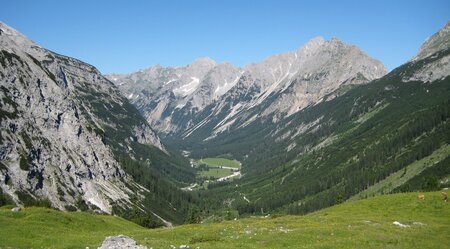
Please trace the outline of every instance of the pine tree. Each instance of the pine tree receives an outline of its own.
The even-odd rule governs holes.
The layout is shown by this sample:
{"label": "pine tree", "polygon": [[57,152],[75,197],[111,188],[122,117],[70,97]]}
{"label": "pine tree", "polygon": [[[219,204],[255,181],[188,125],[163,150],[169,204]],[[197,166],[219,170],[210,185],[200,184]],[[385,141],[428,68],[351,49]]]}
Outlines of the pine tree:
{"label": "pine tree", "polygon": [[200,215],[200,211],[198,207],[194,206],[193,206],[189,208],[188,214],[186,219],[186,223],[192,224],[196,224],[200,223],[201,219]]}

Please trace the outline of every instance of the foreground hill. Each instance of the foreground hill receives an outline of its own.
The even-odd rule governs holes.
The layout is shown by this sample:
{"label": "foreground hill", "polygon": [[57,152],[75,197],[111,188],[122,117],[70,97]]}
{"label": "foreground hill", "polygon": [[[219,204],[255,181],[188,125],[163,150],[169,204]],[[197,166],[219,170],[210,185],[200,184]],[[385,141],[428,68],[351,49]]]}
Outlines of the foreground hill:
{"label": "foreground hill", "polygon": [[118,217],[77,212],[63,212],[41,208],[27,208],[17,213],[13,213],[6,207],[0,209],[0,247],[11,247],[28,248],[35,247],[70,248],[79,248],[87,246],[94,248],[100,245],[106,236],[123,234],[134,238],[140,244],[155,248],[170,248],[170,246],[188,245],[192,248],[351,248],[359,247],[372,248],[447,248],[450,243],[450,204],[443,201],[440,192],[425,193],[425,200],[419,200],[416,193],[387,195],[364,200],[348,202],[304,216],[258,217],[235,220],[212,224],[184,225],[169,229],[145,229]]}

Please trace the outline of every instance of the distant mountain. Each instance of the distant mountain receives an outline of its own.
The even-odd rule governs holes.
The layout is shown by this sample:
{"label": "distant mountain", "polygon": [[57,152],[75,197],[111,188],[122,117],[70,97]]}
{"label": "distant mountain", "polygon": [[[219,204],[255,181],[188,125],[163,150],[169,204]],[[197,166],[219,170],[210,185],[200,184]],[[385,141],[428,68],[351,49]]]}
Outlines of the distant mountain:
{"label": "distant mountain", "polygon": [[111,81],[115,83],[128,99],[140,109],[151,125],[163,133],[170,133],[183,129],[184,124],[174,120],[176,116],[192,115],[200,110],[221,96],[236,84],[241,74],[241,70],[227,63],[217,64],[209,58],[199,58],[191,64],[183,67],[169,67],[165,68],[158,65],[151,68],[127,75],[112,74],[107,76]]}
{"label": "distant mountain", "polygon": [[297,51],[273,56],[257,64],[252,64],[240,69],[226,63],[218,65],[209,58],[200,59],[188,66],[176,68],[157,66],[127,75],[107,75],[138,108],[152,125],[162,134],[184,138],[201,132],[203,139],[210,139],[223,131],[239,127],[243,127],[257,119],[264,119],[270,114],[276,113],[273,122],[293,114],[308,106],[322,101],[323,97],[343,85],[363,84],[387,74],[386,68],[378,61],[372,59],[355,46],[345,44],[335,38],[329,41],[319,37],[312,40]]}
{"label": "distant mountain", "polygon": [[[124,212],[136,205],[148,212],[156,212],[162,217],[179,222],[184,218],[183,204],[188,197],[178,191],[173,182],[191,182],[194,175],[187,161],[169,151],[133,105],[121,95],[118,89],[92,66],[75,59],[54,53],[34,43],[18,32],[0,22],[0,122],[0,193],[9,197],[16,203],[26,205],[45,201],[50,205],[59,209],[97,209],[107,213],[115,213]],[[169,208],[172,203],[180,203],[178,211]],[[173,198],[168,197],[168,191]]]}

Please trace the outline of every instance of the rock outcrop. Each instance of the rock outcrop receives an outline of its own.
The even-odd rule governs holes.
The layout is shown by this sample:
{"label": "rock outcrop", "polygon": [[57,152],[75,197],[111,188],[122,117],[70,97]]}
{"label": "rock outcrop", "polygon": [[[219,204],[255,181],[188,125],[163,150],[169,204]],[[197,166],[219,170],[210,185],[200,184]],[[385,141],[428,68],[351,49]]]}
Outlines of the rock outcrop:
{"label": "rock outcrop", "polygon": [[105,239],[102,244],[100,248],[99,246],[98,249],[147,249],[147,247],[146,246],[138,245],[137,246],[136,241],[129,237],[124,235],[120,235],[116,236],[110,236],[106,238]]}
{"label": "rock outcrop", "polygon": [[128,204],[132,186],[140,188],[122,168],[118,160],[118,153],[122,151],[136,157],[133,144],[142,143],[164,150],[160,140],[139,113],[109,80],[103,77],[96,68],[78,60],[54,53],[36,44],[18,32],[0,22],[0,191],[10,196],[18,204],[32,200],[47,199],[53,207],[60,209],[85,207],[111,213],[111,203]]}
{"label": "rock outcrop", "polygon": [[436,80],[440,80],[450,75],[450,22],[448,22],[442,29],[430,37],[421,47],[418,53],[411,61],[415,67],[411,72],[403,75],[403,82],[414,81],[431,82]]}

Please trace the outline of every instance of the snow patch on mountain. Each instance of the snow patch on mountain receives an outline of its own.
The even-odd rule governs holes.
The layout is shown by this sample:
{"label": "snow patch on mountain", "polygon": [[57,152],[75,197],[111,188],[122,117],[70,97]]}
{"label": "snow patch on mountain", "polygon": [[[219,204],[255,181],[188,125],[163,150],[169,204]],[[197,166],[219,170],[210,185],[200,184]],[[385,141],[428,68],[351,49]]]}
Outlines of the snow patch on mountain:
{"label": "snow patch on mountain", "polygon": [[200,81],[199,78],[195,77],[191,77],[190,76],[191,80],[190,82],[175,89],[172,91],[177,95],[186,96],[190,94],[196,90],[199,85]]}

